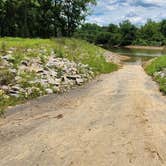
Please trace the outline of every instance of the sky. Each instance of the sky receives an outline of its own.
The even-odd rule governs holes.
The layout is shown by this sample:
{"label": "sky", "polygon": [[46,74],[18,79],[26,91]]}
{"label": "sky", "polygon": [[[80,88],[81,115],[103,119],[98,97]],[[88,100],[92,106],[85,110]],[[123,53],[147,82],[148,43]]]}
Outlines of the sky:
{"label": "sky", "polygon": [[92,11],[90,16],[87,17],[87,22],[94,23],[96,23],[100,25],[107,25],[111,23],[118,24],[118,23],[123,21],[124,20],[129,20],[133,23],[137,25],[143,25],[148,20],[146,19],[151,19],[155,21],[159,21],[163,19],[166,19],[166,0],[97,0],[97,6],[93,7],[92,6]]}

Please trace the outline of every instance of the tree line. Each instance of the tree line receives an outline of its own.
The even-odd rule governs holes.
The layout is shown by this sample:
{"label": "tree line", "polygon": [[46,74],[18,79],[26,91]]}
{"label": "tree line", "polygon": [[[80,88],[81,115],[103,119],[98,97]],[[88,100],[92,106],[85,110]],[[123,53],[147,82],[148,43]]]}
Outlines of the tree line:
{"label": "tree line", "polygon": [[147,20],[146,24],[139,27],[136,27],[138,26],[132,24],[129,20],[126,20],[120,23],[119,25],[111,24],[108,26],[100,26],[96,24],[92,24],[88,23],[83,25],[79,28],[77,30],[74,35],[75,37],[87,40],[88,41],[99,45],[118,46],[132,45],[153,46],[159,46],[166,45],[166,20],[162,20],[161,22],[156,22],[149,19],[150,20]]}
{"label": "tree line", "polygon": [[91,5],[95,5],[96,1],[94,0],[0,0],[0,36],[11,36],[16,37],[14,36],[25,37],[40,37],[44,38],[62,36],[72,36],[75,30],[85,18],[88,13],[89,13],[89,9]]}

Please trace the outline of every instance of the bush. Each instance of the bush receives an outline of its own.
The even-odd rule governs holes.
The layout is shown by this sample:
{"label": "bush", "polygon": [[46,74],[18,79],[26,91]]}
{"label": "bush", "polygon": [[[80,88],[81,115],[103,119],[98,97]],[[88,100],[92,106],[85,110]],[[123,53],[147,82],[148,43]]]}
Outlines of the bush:
{"label": "bush", "polygon": [[14,82],[15,75],[12,73],[7,69],[1,69],[0,72],[0,85],[6,85],[10,84]]}

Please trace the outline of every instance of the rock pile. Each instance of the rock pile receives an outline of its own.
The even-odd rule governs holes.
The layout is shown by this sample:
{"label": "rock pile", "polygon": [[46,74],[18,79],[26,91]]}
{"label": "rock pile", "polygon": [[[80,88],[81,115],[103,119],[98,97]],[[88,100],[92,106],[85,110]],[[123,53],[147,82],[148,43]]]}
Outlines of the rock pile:
{"label": "rock pile", "polygon": [[157,77],[166,78],[166,68],[162,69],[164,70],[154,73],[154,76]]}
{"label": "rock pile", "polygon": [[[4,80],[0,81],[0,90],[4,92],[5,95],[17,97],[32,97],[39,96],[44,94],[48,94],[65,91],[75,85],[81,85],[90,79],[94,78],[94,74],[89,66],[79,63],[78,64],[65,58],[58,58],[55,53],[51,51],[50,55],[45,55],[46,51],[38,50],[40,56],[32,57],[28,55],[32,52],[37,50],[29,49],[25,51],[23,56],[18,58],[11,50],[7,52],[8,53],[0,57],[1,70],[6,72],[0,74],[4,76]],[[8,76],[5,76],[5,73],[8,73]],[[6,81],[5,79],[10,79]]]}

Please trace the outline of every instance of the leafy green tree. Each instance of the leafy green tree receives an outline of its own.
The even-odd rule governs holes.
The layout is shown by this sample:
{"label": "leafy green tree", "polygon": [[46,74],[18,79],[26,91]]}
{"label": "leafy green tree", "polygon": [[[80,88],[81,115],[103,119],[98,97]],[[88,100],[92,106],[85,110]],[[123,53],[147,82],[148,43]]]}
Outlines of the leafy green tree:
{"label": "leafy green tree", "polygon": [[151,20],[147,20],[146,24],[140,27],[136,27],[135,25],[131,24],[131,22],[127,20],[128,21],[124,21],[118,25],[112,24],[109,25],[104,27],[94,24],[83,24],[82,27],[78,28],[76,32],[75,33],[75,37],[78,37],[97,44],[100,44],[112,46],[121,46],[133,44],[134,45],[138,45],[149,46],[147,45],[157,46],[166,45],[166,20],[160,21],[162,22],[155,22]]}
{"label": "leafy green tree", "polygon": [[161,28],[160,29],[161,24],[159,23],[157,23],[151,20],[148,20],[146,24],[145,25],[141,27],[140,31],[141,33],[140,38],[144,40],[149,44],[147,45],[154,45],[158,46],[162,45],[163,41],[164,41],[164,37],[161,32],[160,30]]}
{"label": "leafy green tree", "polygon": [[105,45],[108,44],[109,41],[111,37],[111,33],[107,32],[102,32],[98,34],[96,40],[96,44],[101,44]]}
{"label": "leafy green tree", "polygon": [[113,24],[109,24],[108,28],[108,32],[114,33],[118,33],[119,31],[119,27],[117,25]]}
{"label": "leafy green tree", "polygon": [[5,5],[4,1],[0,1],[0,37],[3,33],[3,27],[5,14],[4,5]]}
{"label": "leafy green tree", "polygon": [[74,32],[75,30],[82,21],[83,20],[84,20],[87,15],[89,11],[89,6],[90,4],[94,4],[95,6],[96,1],[94,0],[65,0],[63,1],[62,12],[66,21],[66,28],[67,36],[71,36]]}
{"label": "leafy green tree", "polygon": [[102,27],[98,26],[100,25],[87,23],[85,24],[84,24],[79,28],[77,30],[74,34],[74,37],[80,38],[88,41],[92,43],[96,43],[96,39],[99,33],[103,31]]}
{"label": "leafy green tree", "polygon": [[85,18],[89,12],[90,5],[95,5],[96,0],[0,0],[0,36],[11,36],[34,37],[41,37],[45,38],[57,36],[71,36],[75,30],[81,23]]}
{"label": "leafy green tree", "polygon": [[3,35],[1,36],[16,36],[17,28],[17,14],[16,16],[17,11],[18,1],[16,0],[8,0],[4,1],[4,15],[5,13],[3,23],[1,28],[3,29]]}
{"label": "leafy green tree", "polygon": [[151,40],[152,36],[156,34],[157,32],[158,34],[158,25],[154,22],[152,20],[148,20],[146,24],[143,26],[142,27],[140,31],[141,31],[141,37],[144,39]]}
{"label": "leafy green tree", "polygon": [[120,32],[122,36],[121,42],[120,45],[129,45],[133,43],[133,42],[136,38],[136,34],[137,28],[133,25],[132,25],[130,21],[126,20],[127,21],[122,21],[124,22],[120,23],[119,27],[120,25]]}
{"label": "leafy green tree", "polygon": [[165,38],[166,36],[166,19],[162,21],[161,20],[160,28],[161,32],[164,36]]}
{"label": "leafy green tree", "polygon": [[120,46],[122,38],[122,35],[119,33],[112,33],[110,36],[108,43],[109,46]]}

